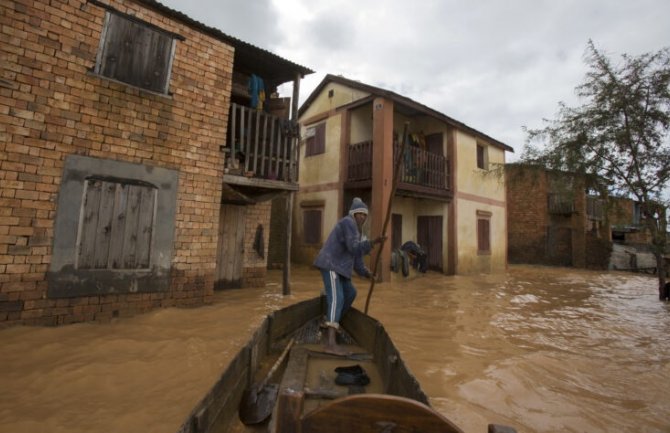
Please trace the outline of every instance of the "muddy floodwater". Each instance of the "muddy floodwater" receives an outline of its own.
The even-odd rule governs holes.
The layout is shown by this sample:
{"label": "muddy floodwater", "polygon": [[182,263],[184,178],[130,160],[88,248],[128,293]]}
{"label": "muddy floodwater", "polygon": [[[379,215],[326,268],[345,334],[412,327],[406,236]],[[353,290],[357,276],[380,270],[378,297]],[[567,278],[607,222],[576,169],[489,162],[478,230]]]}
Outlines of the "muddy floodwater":
{"label": "muddy floodwater", "polygon": [[[392,282],[375,285],[369,313],[383,323],[409,367],[431,399],[431,405],[466,431],[484,433],[488,422],[508,424],[523,432],[670,432],[670,305],[659,301],[654,277],[633,274],[584,271],[561,268],[512,266],[505,274],[449,277],[433,273],[406,278],[395,276]],[[79,324],[56,328],[18,327],[0,330],[0,432],[104,433],[173,433],[177,429],[269,311],[319,294],[321,282],[319,273],[306,267],[293,267],[291,297],[281,296],[281,273],[273,270],[265,288],[235,290],[217,293],[215,305],[192,309],[166,309],[105,324]],[[370,283],[355,279],[360,294],[354,305],[362,310]]]}

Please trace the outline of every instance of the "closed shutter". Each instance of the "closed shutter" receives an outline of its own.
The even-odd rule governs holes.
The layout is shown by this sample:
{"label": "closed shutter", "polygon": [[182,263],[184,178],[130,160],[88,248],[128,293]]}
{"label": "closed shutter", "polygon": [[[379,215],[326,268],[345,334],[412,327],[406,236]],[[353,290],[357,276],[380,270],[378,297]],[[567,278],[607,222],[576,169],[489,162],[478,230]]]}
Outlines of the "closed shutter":
{"label": "closed shutter", "polygon": [[311,128],[308,132],[308,137],[306,141],[306,145],[305,156],[310,156],[325,153],[325,143],[326,139],[325,135],[326,129],[326,123],[321,123]]}
{"label": "closed shutter", "polygon": [[490,253],[490,219],[480,218],[477,222],[478,249],[478,253]]}
{"label": "closed shutter", "polygon": [[77,269],[148,269],[150,265],[153,231],[157,198],[157,190],[153,186],[123,183],[98,179],[88,179],[85,183],[83,206],[77,242]]}
{"label": "closed shutter", "polygon": [[173,54],[174,40],[169,34],[158,31],[143,24],[114,13],[108,12],[107,17],[107,23],[101,44],[101,53],[98,58],[99,62],[96,66],[96,73],[135,86],[160,93],[167,93],[171,65]]}
{"label": "closed shutter", "polygon": [[303,211],[303,222],[304,244],[320,244],[322,241],[322,209],[309,209]]}
{"label": "closed shutter", "polygon": [[427,253],[427,259],[428,269],[442,271],[443,267],[443,257],[442,253],[443,241],[443,216],[419,216],[417,219],[417,239],[419,246]]}

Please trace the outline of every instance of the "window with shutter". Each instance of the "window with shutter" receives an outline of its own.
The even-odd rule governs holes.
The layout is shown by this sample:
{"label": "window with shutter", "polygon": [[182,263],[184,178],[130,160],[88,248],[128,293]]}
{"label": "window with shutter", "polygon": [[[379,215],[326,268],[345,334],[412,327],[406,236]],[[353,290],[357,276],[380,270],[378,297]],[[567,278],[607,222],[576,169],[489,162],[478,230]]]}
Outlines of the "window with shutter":
{"label": "window with shutter", "polygon": [[490,224],[491,215],[489,212],[479,211],[477,213],[477,234],[478,254],[491,254]]}
{"label": "window with shutter", "polygon": [[158,93],[167,94],[169,85],[170,75],[175,48],[175,39],[173,35],[132,17],[108,10],[106,14],[105,23],[102,33],[95,68],[95,73],[124,83]]}
{"label": "window with shutter", "polygon": [[54,225],[53,253],[47,274],[49,298],[56,298],[108,294],[164,292],[170,289],[176,218],[179,172],[161,167],[73,155],[68,155],[65,160]]}
{"label": "window with shutter", "polygon": [[322,209],[305,209],[303,212],[303,225],[304,243],[310,245],[317,245],[322,243]]}
{"label": "window with shutter", "polygon": [[150,185],[124,183],[92,178],[85,181],[82,218],[77,239],[77,269],[146,269],[150,267],[152,236],[154,229],[157,189]]}
{"label": "window with shutter", "polygon": [[305,156],[311,156],[325,153],[326,129],[326,123],[322,123],[315,126],[308,128],[307,132]]}
{"label": "window with shutter", "polygon": [[487,150],[486,146],[479,144],[477,144],[477,167],[481,169],[487,170],[488,168],[488,159]]}

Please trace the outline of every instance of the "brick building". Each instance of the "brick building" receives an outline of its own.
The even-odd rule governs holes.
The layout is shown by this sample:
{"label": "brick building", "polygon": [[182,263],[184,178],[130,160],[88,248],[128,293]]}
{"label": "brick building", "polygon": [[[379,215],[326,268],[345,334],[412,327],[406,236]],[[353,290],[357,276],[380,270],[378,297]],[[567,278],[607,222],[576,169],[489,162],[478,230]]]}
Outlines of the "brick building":
{"label": "brick building", "polygon": [[19,324],[54,325],[131,315],[159,307],[200,305],[209,301],[215,287],[262,284],[265,273],[272,198],[296,191],[293,125],[288,119],[288,98],[270,98],[280,84],[294,82],[293,100],[297,101],[300,78],[312,71],[197,22],[153,0],[66,1],[8,0],[0,5],[0,267],[0,326]]}
{"label": "brick building", "polygon": [[611,250],[609,222],[605,216],[604,200],[598,196],[588,193],[589,186],[586,179],[563,172],[549,171],[542,168],[518,163],[505,165],[507,192],[508,258],[510,263],[539,264],[588,268],[607,268]]}

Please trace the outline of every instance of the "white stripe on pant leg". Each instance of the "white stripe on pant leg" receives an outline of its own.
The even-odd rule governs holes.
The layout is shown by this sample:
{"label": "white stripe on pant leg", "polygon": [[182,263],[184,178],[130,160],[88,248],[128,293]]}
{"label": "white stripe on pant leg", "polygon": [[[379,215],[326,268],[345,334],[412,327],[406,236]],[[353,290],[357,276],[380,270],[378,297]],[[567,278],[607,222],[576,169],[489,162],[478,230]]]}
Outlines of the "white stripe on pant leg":
{"label": "white stripe on pant leg", "polygon": [[334,319],[335,319],[337,303],[337,275],[334,271],[329,271],[330,280],[331,294],[331,309],[329,319],[332,318],[332,323],[335,323]]}

